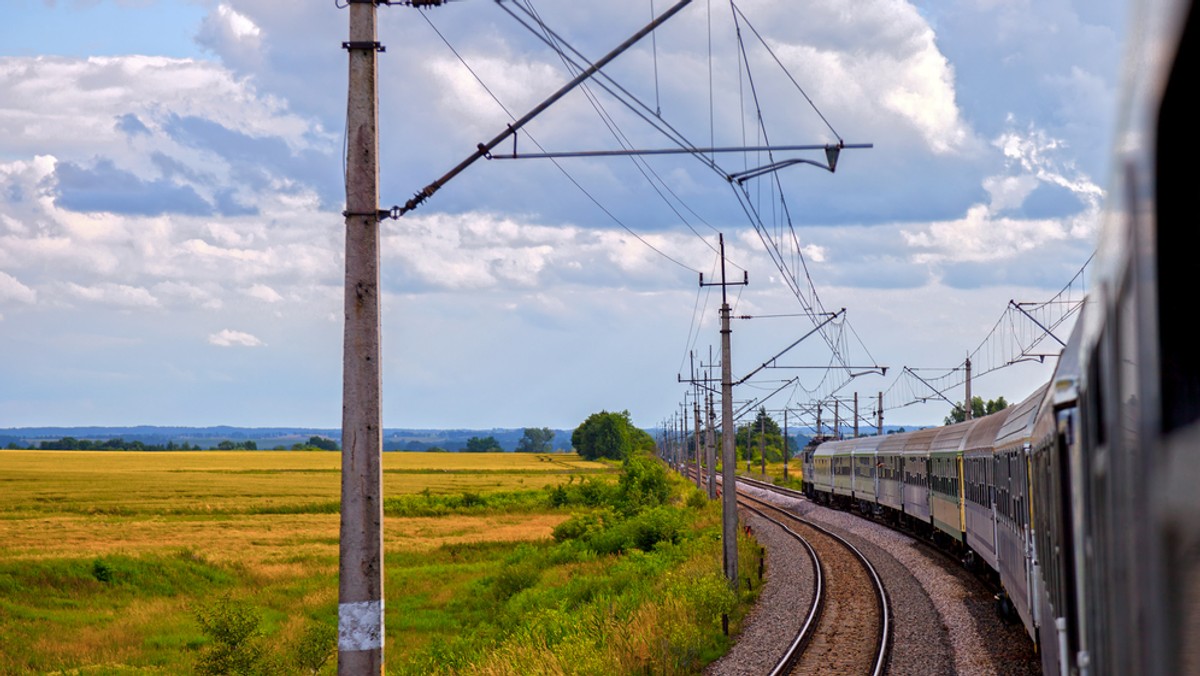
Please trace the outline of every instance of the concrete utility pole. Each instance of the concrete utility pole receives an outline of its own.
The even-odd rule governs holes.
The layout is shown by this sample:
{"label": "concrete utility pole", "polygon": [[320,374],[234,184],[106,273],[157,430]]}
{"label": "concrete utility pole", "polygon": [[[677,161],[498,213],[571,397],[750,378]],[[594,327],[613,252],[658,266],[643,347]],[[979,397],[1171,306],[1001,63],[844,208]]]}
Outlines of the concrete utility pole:
{"label": "concrete utility pole", "polygon": [[972,409],[973,411],[971,388],[971,361],[968,356],[965,363],[965,421],[973,420]]}
{"label": "concrete utility pole", "polygon": [[783,469],[783,478],[786,483],[788,476],[789,448],[790,442],[788,435],[788,410],[785,406],[784,411],[784,426],[783,449],[783,458],[784,462]]}
{"label": "concrete utility pole", "polygon": [[372,0],[349,0],[349,41],[342,44],[349,51],[346,178],[344,337],[341,510],[339,560],[339,604],[338,673],[345,675],[378,674],[383,670],[384,610],[383,604],[382,475],[381,466],[382,432],[380,347],[378,143],[377,62],[376,8]]}
{"label": "concrete utility pole", "polygon": [[834,439],[841,439],[841,433],[840,426],[841,428],[840,411],[840,401],[835,398],[834,401],[834,427],[833,431]]}
{"label": "concrete utility pole", "polygon": [[858,393],[854,392],[853,404],[854,410],[854,423],[853,427],[854,433],[854,438],[859,438],[859,408]]}
{"label": "concrete utility pole", "polygon": [[765,410],[764,408],[762,418],[760,418],[760,447],[761,465],[762,473],[765,478],[766,472],[765,441]]}
{"label": "concrete utility pole", "polygon": [[716,454],[715,415],[712,392],[709,392],[707,399],[708,408],[707,406],[708,427],[706,435],[706,458],[709,469],[708,480],[708,495],[710,500],[715,500],[717,496],[716,487]]}
{"label": "concrete utility pole", "polygon": [[877,417],[877,435],[882,436],[883,434],[883,392],[878,392]]}
{"label": "concrete utility pole", "polygon": [[[721,275],[722,303],[720,313],[721,323],[722,377],[722,521],[724,568],[727,581],[736,591],[738,584],[737,535],[736,470],[735,437],[736,431],[733,415],[730,309],[727,299],[727,286],[748,284],[748,274],[744,272],[744,280],[739,283],[727,282],[723,235],[719,237],[721,261]],[[701,272],[699,285],[706,286]]]}
{"label": "concrete utility pole", "polygon": [[697,389],[697,397],[693,403],[694,423],[693,444],[696,468],[696,486],[698,490],[702,490],[703,473],[701,460],[700,433],[701,428],[700,417],[700,406],[698,393]]}

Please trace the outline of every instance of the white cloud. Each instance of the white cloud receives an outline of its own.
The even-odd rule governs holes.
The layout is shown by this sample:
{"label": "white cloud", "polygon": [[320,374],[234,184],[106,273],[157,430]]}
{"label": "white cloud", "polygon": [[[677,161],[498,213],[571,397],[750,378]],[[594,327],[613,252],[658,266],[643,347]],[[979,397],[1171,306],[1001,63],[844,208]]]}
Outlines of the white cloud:
{"label": "white cloud", "polygon": [[213,345],[224,347],[240,346],[251,347],[265,346],[265,343],[253,335],[244,332],[227,329],[224,329],[217,333],[209,335],[208,342]]}
{"label": "white cloud", "polygon": [[[929,224],[921,228],[901,230],[905,244],[919,251],[912,256],[917,263],[982,262],[1005,260],[1025,252],[1036,250],[1052,242],[1092,237],[1098,227],[1100,204],[1105,192],[1069,161],[1061,159],[1066,144],[1031,125],[1024,132],[1011,128],[1013,121],[1010,116],[1010,128],[993,141],[992,146],[1000,150],[1009,169],[1017,171],[1016,175],[998,175],[984,178],[982,185],[989,194],[991,203],[972,205],[963,218]],[[1036,219],[1000,216],[1000,212],[1021,207],[1030,194],[1042,183],[1067,189],[1080,201],[1080,211],[1064,217]]]}
{"label": "white cloud", "polygon": [[66,292],[71,297],[88,302],[115,306],[127,309],[141,309],[157,307],[159,302],[146,288],[122,284],[110,283],[102,283],[90,286],[85,286],[72,282],[68,282],[63,285]]}
{"label": "white cloud", "polygon": [[1089,203],[1099,202],[1105,192],[1087,176],[1076,169],[1070,160],[1063,161],[1057,158],[1067,147],[1063,140],[1050,137],[1048,133],[1030,124],[1024,132],[1011,128],[1015,121],[1009,116],[1010,128],[995,140],[992,144],[1001,150],[1006,161],[1031,175],[1038,180],[1065,188]]}
{"label": "white cloud", "polygon": [[256,284],[245,291],[246,295],[257,299],[267,303],[275,303],[284,300],[282,296],[272,288],[263,284]]}
{"label": "white cloud", "polygon": [[1065,239],[1068,234],[1062,223],[1052,219],[1028,220],[995,217],[985,205],[974,205],[964,218],[930,224],[922,231],[901,231],[905,241],[910,247],[926,250],[913,255],[913,260],[918,263],[954,261],[984,262],[1005,259],[1042,246],[1052,241]]}
{"label": "white cloud", "polygon": [[810,261],[817,263],[825,262],[828,257],[828,251],[825,247],[814,244],[802,245],[801,249],[805,257]]}
{"label": "white cloud", "polygon": [[260,59],[263,36],[263,31],[252,19],[234,9],[228,4],[222,3],[206,16],[202,22],[196,37],[197,42],[222,58],[227,64],[237,67],[246,67],[256,65]]}
{"label": "white cloud", "polygon": [[35,303],[37,295],[36,291],[23,284],[16,278],[0,270],[0,302],[8,301],[12,301],[30,304]]}

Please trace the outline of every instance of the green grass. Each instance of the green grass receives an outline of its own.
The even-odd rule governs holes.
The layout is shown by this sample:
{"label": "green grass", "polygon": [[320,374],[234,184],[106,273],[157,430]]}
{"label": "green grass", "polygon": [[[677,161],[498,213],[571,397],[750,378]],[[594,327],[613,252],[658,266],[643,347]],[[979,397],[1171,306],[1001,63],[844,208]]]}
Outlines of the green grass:
{"label": "green grass", "polygon": [[[307,635],[337,625],[338,455],[330,453],[164,453],[0,452],[5,479],[0,495],[0,673],[190,673],[217,647],[213,636],[203,631],[196,615],[220,599],[258,621],[254,641],[264,641],[264,667],[276,673],[295,673]],[[621,487],[613,466],[566,457],[444,454],[386,454],[385,459],[385,568],[386,656],[388,673],[612,673],[687,673],[723,651],[728,644],[713,608],[732,608],[719,573],[718,507],[693,499],[698,510],[683,507],[691,489],[673,480],[666,512],[642,512],[625,504],[650,500],[644,487]],[[550,536],[574,514],[593,526],[586,534],[556,541]],[[626,626],[646,636],[630,641]]]}

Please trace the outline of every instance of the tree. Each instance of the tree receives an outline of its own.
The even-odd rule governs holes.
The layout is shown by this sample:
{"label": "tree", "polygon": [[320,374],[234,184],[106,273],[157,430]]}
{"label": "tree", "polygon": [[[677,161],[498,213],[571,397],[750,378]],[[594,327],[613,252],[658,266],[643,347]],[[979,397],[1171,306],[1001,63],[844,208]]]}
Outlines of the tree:
{"label": "tree", "polygon": [[603,410],[590,416],[572,432],[572,446],[583,457],[587,459],[607,458],[614,459],[623,459],[629,456],[632,451],[654,449],[654,442],[649,434],[633,425],[628,410],[618,413]]}
{"label": "tree", "polygon": [[335,451],[340,450],[339,444],[332,439],[319,436],[311,436],[306,445],[310,447],[322,450]]}
{"label": "tree", "polygon": [[[760,446],[765,446],[768,461],[783,460],[783,437],[781,428],[770,415],[766,413],[765,407],[760,407],[755,419],[739,427],[737,433],[737,448],[740,456],[744,459],[759,457]],[[765,444],[760,443],[765,440]]]}
{"label": "tree", "polygon": [[494,437],[490,435],[482,438],[478,437],[470,437],[467,441],[464,451],[473,453],[494,452],[504,452],[499,443]]}
{"label": "tree", "polygon": [[556,432],[549,428],[524,428],[522,437],[519,441],[515,450],[518,452],[541,453],[548,453],[553,451],[553,440]]}
{"label": "tree", "polygon": [[[972,419],[983,417],[1007,408],[1008,403],[1003,396],[985,402],[980,396],[973,396],[971,402]],[[958,402],[944,420],[945,425],[965,422],[965,411],[962,402]]]}

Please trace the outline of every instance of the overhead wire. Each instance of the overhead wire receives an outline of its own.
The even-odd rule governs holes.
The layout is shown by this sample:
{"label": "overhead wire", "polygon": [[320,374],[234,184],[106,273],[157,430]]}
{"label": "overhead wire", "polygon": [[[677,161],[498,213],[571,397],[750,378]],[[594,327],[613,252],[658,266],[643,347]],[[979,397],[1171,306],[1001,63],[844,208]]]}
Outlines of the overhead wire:
{"label": "overhead wire", "polygon": [[[695,213],[670,187],[645,159],[635,156],[630,156],[630,160],[667,206],[691,232],[699,238],[716,254],[717,248],[697,231],[688,220],[663,193],[664,188],[688,211]],[[632,148],[632,143],[585,82],[580,88],[602,122],[622,148],[627,150]],[[569,72],[574,68],[579,68],[566,55],[554,37],[546,34],[547,41],[558,55]],[[545,28],[546,24],[537,13],[530,0],[525,0],[528,10],[541,27]],[[707,225],[716,232],[715,228],[701,219]]]}
{"label": "overhead wire", "polygon": [[[770,215],[774,230],[774,237],[766,229],[760,214],[761,208],[756,208],[747,191],[744,202],[739,196],[739,201],[771,257],[806,311],[813,317],[823,308],[807,267],[779,177],[775,174],[770,185]],[[654,46],[656,105],[654,111],[614,80],[600,71],[595,84],[615,98],[637,116],[685,150],[696,147],[662,118],[657,65],[657,46],[655,38]],[[534,27],[503,5],[506,12],[555,51],[568,70],[580,71],[584,68],[567,54],[568,49],[585,63],[591,64],[581,53],[551,30],[540,17],[530,0],[525,0],[526,4],[514,3],[538,28]],[[676,206],[675,202],[715,232],[716,228],[706,221],[685,201],[643,160],[632,158],[639,171],[663,201],[689,230],[711,248],[712,244],[698,232]],[[558,161],[553,161],[556,168],[613,221],[649,248],[684,269],[698,273],[695,269],[677,260],[653,245],[623,222],[575,179]],[[628,137],[586,83],[582,88],[589,102],[622,148],[632,147]],[[756,133],[769,144],[769,139],[746,53],[738,26],[739,64],[743,64],[755,99]],[[509,116],[514,117],[426,15],[421,13],[431,27],[482,87]],[[831,350],[831,364],[838,360],[845,369],[844,352],[846,348],[844,329],[836,339],[828,331],[820,330],[821,335]],[[708,34],[710,57],[710,139],[715,146],[715,101],[712,93],[711,22],[710,18]],[[791,235],[794,254],[789,265],[777,243],[783,236],[784,223]],[[692,155],[724,178],[726,174],[713,159],[693,151]],[[788,77],[835,135],[835,131],[789,72]],[[799,267],[803,270],[807,288],[803,290],[792,269]],[[746,24],[769,52],[770,47],[747,19]],[[731,2],[736,26],[738,16],[746,20],[743,12]],[[739,90],[744,98],[743,70],[739,66]],[[690,327],[687,343],[694,346],[693,331]],[[527,135],[537,148],[543,148],[527,130]],[[745,141],[745,117],[742,115],[742,136]],[[821,387],[828,377],[828,372],[815,387]],[[771,51],[771,56],[786,71],[776,55]],[[734,304],[741,302],[740,288]],[[699,306],[698,293],[693,316]],[[697,339],[699,330],[692,319]],[[664,194],[664,190],[674,198],[674,202]],[[768,152],[768,156],[773,162],[773,153]],[[860,346],[863,341],[855,334]],[[736,268],[742,266],[730,261]]]}
{"label": "overhead wire", "polygon": [[737,5],[731,1],[731,5],[736,13],[745,21],[747,25],[766,50],[797,89],[808,102],[814,111],[839,141],[843,140],[838,133],[798,82],[791,73],[774,52],[769,45]]}
{"label": "overhead wire", "polygon": [[[633,230],[607,208],[581,184],[555,159],[551,158],[552,164],[594,204],[614,222],[648,248],[678,266],[699,275],[699,271],[681,262],[652,245],[644,238]],[[517,119],[483,81],[453,46],[436,27],[425,12],[418,12],[431,28],[458,59],[472,76],[505,113],[512,119]],[[544,152],[543,148],[527,129],[526,135],[534,145]]]}

